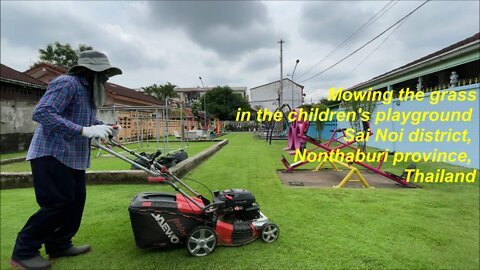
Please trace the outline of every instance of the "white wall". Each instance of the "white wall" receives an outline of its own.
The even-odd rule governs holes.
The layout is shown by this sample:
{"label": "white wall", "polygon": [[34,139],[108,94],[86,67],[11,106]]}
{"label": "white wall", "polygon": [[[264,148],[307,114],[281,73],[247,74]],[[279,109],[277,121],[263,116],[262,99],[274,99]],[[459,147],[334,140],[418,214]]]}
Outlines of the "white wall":
{"label": "white wall", "polygon": [[0,103],[1,112],[0,129],[2,135],[5,134],[29,133],[33,133],[36,128],[36,123],[32,120],[32,116],[36,103],[32,101],[12,100],[2,100]]}
{"label": "white wall", "polygon": [[[279,81],[274,83],[270,84],[253,89],[250,89],[250,103],[252,108],[256,108],[256,106],[260,106],[263,108],[268,108],[268,110],[273,111],[278,107],[278,94],[280,87]],[[302,103],[302,88],[292,82],[288,80],[284,80],[283,87],[283,103],[288,104],[292,107],[299,107]],[[293,90],[293,103],[292,100],[292,88]]]}

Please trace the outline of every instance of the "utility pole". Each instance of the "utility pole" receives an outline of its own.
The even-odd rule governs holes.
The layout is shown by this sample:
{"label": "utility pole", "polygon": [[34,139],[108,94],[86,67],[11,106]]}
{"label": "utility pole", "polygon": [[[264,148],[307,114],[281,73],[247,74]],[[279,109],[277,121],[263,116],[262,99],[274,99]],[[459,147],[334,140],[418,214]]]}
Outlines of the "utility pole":
{"label": "utility pole", "polygon": [[203,90],[205,90],[205,92],[203,96],[204,106],[204,125],[203,129],[205,130],[205,134],[209,133],[208,132],[206,125],[207,127],[207,120],[206,103],[205,97],[206,95],[206,91],[207,91],[204,84],[201,76],[200,75],[199,80],[200,80],[202,84]]}
{"label": "utility pole", "polygon": [[278,43],[280,44],[280,86],[279,97],[279,101],[278,108],[280,109],[283,104],[283,43],[285,43],[285,40],[284,42],[282,38]]}
{"label": "utility pole", "polygon": [[[292,101],[291,107],[294,108],[295,108],[294,99],[294,84],[295,86],[294,79],[294,75],[298,64],[300,60],[298,59],[297,58],[294,69],[291,76],[292,80],[292,85],[291,89]],[[300,103],[299,107],[301,105],[301,101],[300,99]]]}

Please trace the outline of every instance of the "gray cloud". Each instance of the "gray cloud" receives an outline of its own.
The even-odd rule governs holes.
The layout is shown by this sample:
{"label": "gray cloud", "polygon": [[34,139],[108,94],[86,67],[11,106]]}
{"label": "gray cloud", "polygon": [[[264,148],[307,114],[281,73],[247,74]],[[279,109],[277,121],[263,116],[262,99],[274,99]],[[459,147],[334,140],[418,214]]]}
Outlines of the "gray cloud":
{"label": "gray cloud", "polygon": [[38,8],[30,6],[24,3],[8,2],[2,2],[1,17],[2,22],[1,27],[2,37],[7,37],[10,42],[14,44],[25,45],[35,49],[42,48],[48,43],[56,41],[68,41],[77,40],[80,36],[88,40],[91,35],[91,31],[88,26],[79,22],[76,18],[71,16],[67,13],[48,11]]}
{"label": "gray cloud", "polygon": [[[99,7],[93,8],[87,4],[80,7],[75,7],[68,2],[49,3],[21,2],[2,2],[1,23],[2,36],[11,44],[15,44],[19,46],[26,46],[38,52],[39,48],[44,48],[50,43],[57,41],[64,43],[69,43],[75,48],[80,44],[86,44],[105,52],[120,66],[133,69],[155,65],[165,65],[165,60],[148,57],[132,36],[131,40],[122,39],[122,28],[116,23],[107,24],[99,20],[92,20],[88,18],[101,18]],[[114,12],[122,6],[109,8]],[[90,16],[84,16],[86,10]],[[103,2],[100,6],[108,7]]]}
{"label": "gray cloud", "polygon": [[250,56],[244,63],[243,68],[246,72],[252,72],[252,71],[256,72],[269,68],[277,66],[279,64],[278,53],[277,51],[269,50],[262,50],[255,54]]}
{"label": "gray cloud", "polygon": [[413,51],[421,53],[431,50],[440,49],[470,36],[480,31],[479,20],[479,9],[480,2],[476,1],[433,1],[428,3],[406,22],[398,31],[395,35],[397,39],[401,40],[403,48],[410,53]]}
{"label": "gray cloud", "polygon": [[[479,31],[479,1],[432,1],[424,6],[414,14],[389,38],[385,44],[357,69],[349,75],[350,70],[355,66],[387,36],[382,37],[343,63],[320,76],[305,83],[310,90],[315,87],[325,89],[335,83],[335,73],[344,74],[339,86],[346,88],[384,73],[464,39]],[[354,2],[339,2],[317,3],[313,2],[303,8],[303,14],[307,19],[300,24],[300,30],[306,40],[318,42],[322,40],[332,46],[336,46],[366,21],[386,3],[384,2],[376,3]],[[398,3],[384,16],[368,28],[357,41],[341,51],[303,79],[319,72],[340,59],[391,25],[419,5],[421,2],[408,1]],[[326,28],[316,39],[312,29],[317,27]],[[362,13],[368,3],[369,7],[368,11]],[[348,22],[358,20],[350,27]],[[327,52],[316,57],[320,60]],[[322,16],[329,19],[325,22]],[[313,90],[317,93],[323,91]],[[314,19],[316,13],[318,18]]]}
{"label": "gray cloud", "polygon": [[[202,76],[208,85],[225,84],[253,87],[279,79],[279,39],[284,38],[284,75],[291,73],[296,59],[301,59],[294,78],[299,82],[322,70],[340,59],[380,32],[421,3],[416,1],[402,1],[371,26],[354,42],[341,50],[303,78],[299,77],[371,17],[388,2],[382,1],[267,1],[263,2],[251,1],[234,2],[228,1],[148,1],[144,2],[108,1],[91,1],[83,2],[69,1],[43,2],[27,1],[1,1],[1,62],[19,70],[24,70],[35,61],[38,54],[37,50],[54,41],[67,42],[75,46],[80,43],[88,44],[107,53],[112,63],[122,68],[124,75],[111,78],[115,82],[131,88],[169,81],[183,87],[199,85],[198,76]],[[479,30],[479,1],[432,1],[412,16],[384,45],[353,73],[349,73],[379,42],[372,44],[348,60],[318,77],[304,83],[308,99],[340,80],[339,86],[346,88],[391,70],[470,36]]]}
{"label": "gray cloud", "polygon": [[268,16],[268,10],[262,2],[245,1],[153,1],[148,3],[151,7],[150,15],[154,23],[154,27],[160,27],[181,28],[196,42],[204,48],[210,49],[224,57],[232,57],[237,56],[245,52],[265,47],[269,47],[276,38],[274,34],[274,28]]}
{"label": "gray cloud", "polygon": [[[376,12],[375,9],[367,9],[361,8],[362,3],[354,1],[326,1],[324,2],[310,2],[303,5],[301,13],[301,19],[299,23],[299,31],[304,38],[309,41],[336,46],[339,44],[358,28],[362,25]],[[367,28],[364,33],[368,33],[374,28]],[[378,3],[379,8],[384,5],[384,2]]]}

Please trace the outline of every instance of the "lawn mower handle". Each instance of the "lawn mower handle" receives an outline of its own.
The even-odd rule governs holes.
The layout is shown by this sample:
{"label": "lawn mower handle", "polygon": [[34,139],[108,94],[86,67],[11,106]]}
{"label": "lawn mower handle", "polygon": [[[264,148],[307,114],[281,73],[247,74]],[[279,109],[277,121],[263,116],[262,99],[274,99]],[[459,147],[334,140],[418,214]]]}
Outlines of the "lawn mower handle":
{"label": "lawn mower handle", "polygon": [[[161,173],[171,176],[173,178],[197,197],[201,196],[200,195],[200,194],[191,188],[178,178],[172,174],[170,174],[167,167],[163,165],[160,164],[153,159],[154,160],[149,160],[149,159],[143,156],[138,154],[119,143],[113,140],[113,138],[109,138],[109,143],[114,146],[118,147],[124,150],[138,158],[142,159],[152,165],[158,171],[159,169]],[[145,167],[140,165],[138,165],[131,160],[128,160],[129,163],[139,167]],[[141,169],[149,173],[151,173],[147,170]],[[118,156],[118,152],[115,156],[117,156]],[[156,176],[158,175],[154,175],[152,176]]]}
{"label": "lawn mower handle", "polygon": [[[165,183],[169,184],[173,188],[180,193],[191,202],[200,209],[203,211],[207,208],[201,206],[186,193],[182,190],[176,185],[172,181],[168,180],[168,176],[172,178],[179,183],[198,198],[203,198],[203,196],[191,188],[187,185],[180,179],[174,175],[170,173],[167,167],[162,165],[155,161],[153,161],[152,168],[147,168],[128,158],[124,156],[101,144],[100,139],[95,137],[94,141],[97,147],[128,163],[133,165],[139,168],[152,176],[158,177],[161,176],[167,176]],[[126,151],[132,154],[137,157],[141,157],[150,163],[150,160],[142,156],[137,154],[133,151],[114,141],[112,136],[109,141],[112,145],[117,146]],[[157,170],[160,169],[160,171]]]}
{"label": "lawn mower handle", "polygon": [[[94,141],[95,142],[95,146],[107,152],[120,159],[137,167],[144,171],[153,176],[158,176],[162,175],[158,171],[147,168],[143,166],[128,158],[127,158],[120,154],[101,144],[99,138],[95,138]],[[111,138],[110,141],[112,141]]]}

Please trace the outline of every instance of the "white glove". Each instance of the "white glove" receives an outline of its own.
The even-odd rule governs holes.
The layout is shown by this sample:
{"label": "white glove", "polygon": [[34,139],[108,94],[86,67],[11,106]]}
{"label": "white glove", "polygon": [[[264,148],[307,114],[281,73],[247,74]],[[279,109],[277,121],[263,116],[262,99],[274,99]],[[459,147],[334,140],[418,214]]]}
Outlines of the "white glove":
{"label": "white glove", "polygon": [[100,138],[105,139],[110,135],[112,134],[113,127],[112,127],[108,125],[95,125],[93,126],[88,127],[84,127],[83,126],[81,135],[90,138]]}

